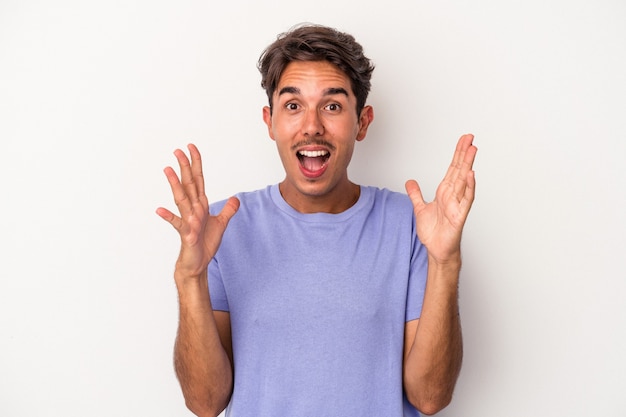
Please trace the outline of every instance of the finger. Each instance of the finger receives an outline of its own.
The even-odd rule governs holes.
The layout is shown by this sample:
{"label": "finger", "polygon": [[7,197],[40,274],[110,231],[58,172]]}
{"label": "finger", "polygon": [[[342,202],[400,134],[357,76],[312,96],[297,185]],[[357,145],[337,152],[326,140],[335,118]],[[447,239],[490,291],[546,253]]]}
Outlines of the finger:
{"label": "finger", "polygon": [[467,186],[464,191],[464,195],[461,201],[461,205],[463,212],[468,213],[473,203],[475,196],[476,184],[474,171],[469,171],[467,174]]}
{"label": "finger", "polygon": [[416,213],[420,211],[426,204],[423,197],[421,190],[418,183],[414,180],[408,180],[405,184],[405,188],[408,195],[413,205],[414,209]]}
{"label": "finger", "polygon": [[460,144],[462,151],[460,155],[459,165],[467,171],[471,170],[476,153],[477,147],[473,145],[474,135],[464,135],[460,140]]}
{"label": "finger", "polygon": [[[188,147],[190,153],[191,159],[191,171],[193,180],[195,184],[195,188],[197,192],[197,196],[202,203],[208,206],[208,204],[205,192],[205,186],[203,172],[201,155],[197,147],[193,144],[189,144]],[[205,209],[209,209],[206,206]]]}
{"label": "finger", "polygon": [[165,208],[161,207],[160,207],[156,210],[156,214],[169,223],[178,231],[180,227],[181,223],[181,219],[169,210]]}
{"label": "finger", "polygon": [[174,201],[178,208],[180,213],[183,217],[188,215],[192,213],[192,204],[176,173],[173,168],[169,167],[165,167],[164,171],[171,189],[174,199]]}
{"label": "finger", "polygon": [[460,174],[460,170],[466,154],[468,149],[472,146],[474,136],[471,134],[467,134],[462,136],[461,136],[457,143],[454,154],[452,160],[444,177],[444,182],[447,181],[454,183],[458,178]]}
{"label": "finger", "polygon": [[469,146],[470,146],[473,139],[473,135],[469,134],[465,134],[460,137],[458,141],[455,149],[455,153],[453,159],[453,165],[458,167],[463,159],[464,154]]}
{"label": "finger", "polygon": [[191,164],[186,154],[180,149],[176,149],[174,152],[175,157],[176,157],[179,164],[181,175],[180,183],[181,183],[187,195],[192,202],[197,201],[198,197],[197,189],[192,172]]}
{"label": "finger", "polygon": [[[463,159],[460,163],[458,176],[456,177],[454,188],[456,197],[460,200],[464,197],[468,187],[470,186],[469,182],[473,181],[473,165],[477,153],[477,149],[475,145],[470,145],[468,149],[463,153]],[[472,175],[468,174],[472,173]]]}

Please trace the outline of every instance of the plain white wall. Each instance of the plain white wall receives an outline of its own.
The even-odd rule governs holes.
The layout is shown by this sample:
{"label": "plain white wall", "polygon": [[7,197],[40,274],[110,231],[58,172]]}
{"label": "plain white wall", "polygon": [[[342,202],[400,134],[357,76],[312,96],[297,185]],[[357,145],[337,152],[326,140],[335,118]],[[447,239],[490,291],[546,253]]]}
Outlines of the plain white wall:
{"label": "plain white wall", "polygon": [[105,2],[0,0],[0,140],[1,144],[0,267],[0,416],[188,416],[172,369],[171,356],[177,318],[176,295],[171,274],[178,247],[176,233],[153,213],[158,205],[173,206],[162,168],[174,163],[172,150],[194,140],[203,152],[210,200],[280,181],[283,171],[260,117],[265,100],[255,65],[261,50],[281,32],[302,21],[327,24],[355,34],[377,66],[370,101],[377,115],[368,138],[357,146],[350,175],[357,181],[401,191],[406,178],[417,177],[430,199],[450,159],[456,139],[465,131],[476,134],[478,195],[464,234],[465,263],[460,290],[466,355],[454,401],[440,416],[625,416],[626,335],[625,278],[626,187],[623,163],[626,152],[626,3],[619,1],[410,1],[310,2],[109,1]]}

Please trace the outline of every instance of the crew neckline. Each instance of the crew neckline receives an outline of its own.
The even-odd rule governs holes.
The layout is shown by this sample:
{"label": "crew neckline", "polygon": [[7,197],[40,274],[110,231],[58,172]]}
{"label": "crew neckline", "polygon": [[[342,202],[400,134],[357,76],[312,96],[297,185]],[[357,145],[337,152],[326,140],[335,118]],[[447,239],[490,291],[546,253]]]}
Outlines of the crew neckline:
{"label": "crew neckline", "polygon": [[372,188],[359,185],[360,189],[360,194],[358,200],[351,207],[344,211],[339,213],[327,213],[323,212],[313,213],[302,213],[298,211],[286,202],[279,190],[279,184],[270,185],[270,195],[273,202],[281,211],[290,216],[302,221],[320,223],[333,223],[342,222],[350,218],[367,206],[372,199]]}

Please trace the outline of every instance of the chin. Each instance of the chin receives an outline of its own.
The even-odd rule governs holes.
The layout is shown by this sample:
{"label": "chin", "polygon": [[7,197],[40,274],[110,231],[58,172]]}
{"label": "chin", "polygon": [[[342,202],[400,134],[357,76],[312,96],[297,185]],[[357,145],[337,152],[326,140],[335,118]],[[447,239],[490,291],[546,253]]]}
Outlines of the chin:
{"label": "chin", "polygon": [[321,179],[312,179],[305,178],[301,179],[294,180],[287,179],[286,184],[291,191],[306,197],[322,197],[329,194],[332,188],[328,182]]}

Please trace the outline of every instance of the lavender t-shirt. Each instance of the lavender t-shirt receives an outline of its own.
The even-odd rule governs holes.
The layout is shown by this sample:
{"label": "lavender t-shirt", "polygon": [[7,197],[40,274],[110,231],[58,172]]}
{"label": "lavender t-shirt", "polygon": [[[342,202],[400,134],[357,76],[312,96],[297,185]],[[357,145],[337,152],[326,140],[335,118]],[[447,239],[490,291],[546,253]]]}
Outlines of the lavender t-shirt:
{"label": "lavender t-shirt", "polygon": [[[225,415],[234,417],[319,416],[419,416],[418,412],[407,402],[403,392],[402,373],[404,326],[406,321],[419,318],[426,284],[427,264],[426,248],[417,239],[411,202],[406,195],[372,187],[361,187],[360,198],[354,206],[339,214],[300,214],[284,201],[276,184],[261,190],[239,194],[240,210],[230,221],[219,250],[209,267],[209,286],[213,309],[230,312],[234,361],[234,390]],[[211,212],[220,211],[224,201],[211,206]]]}

